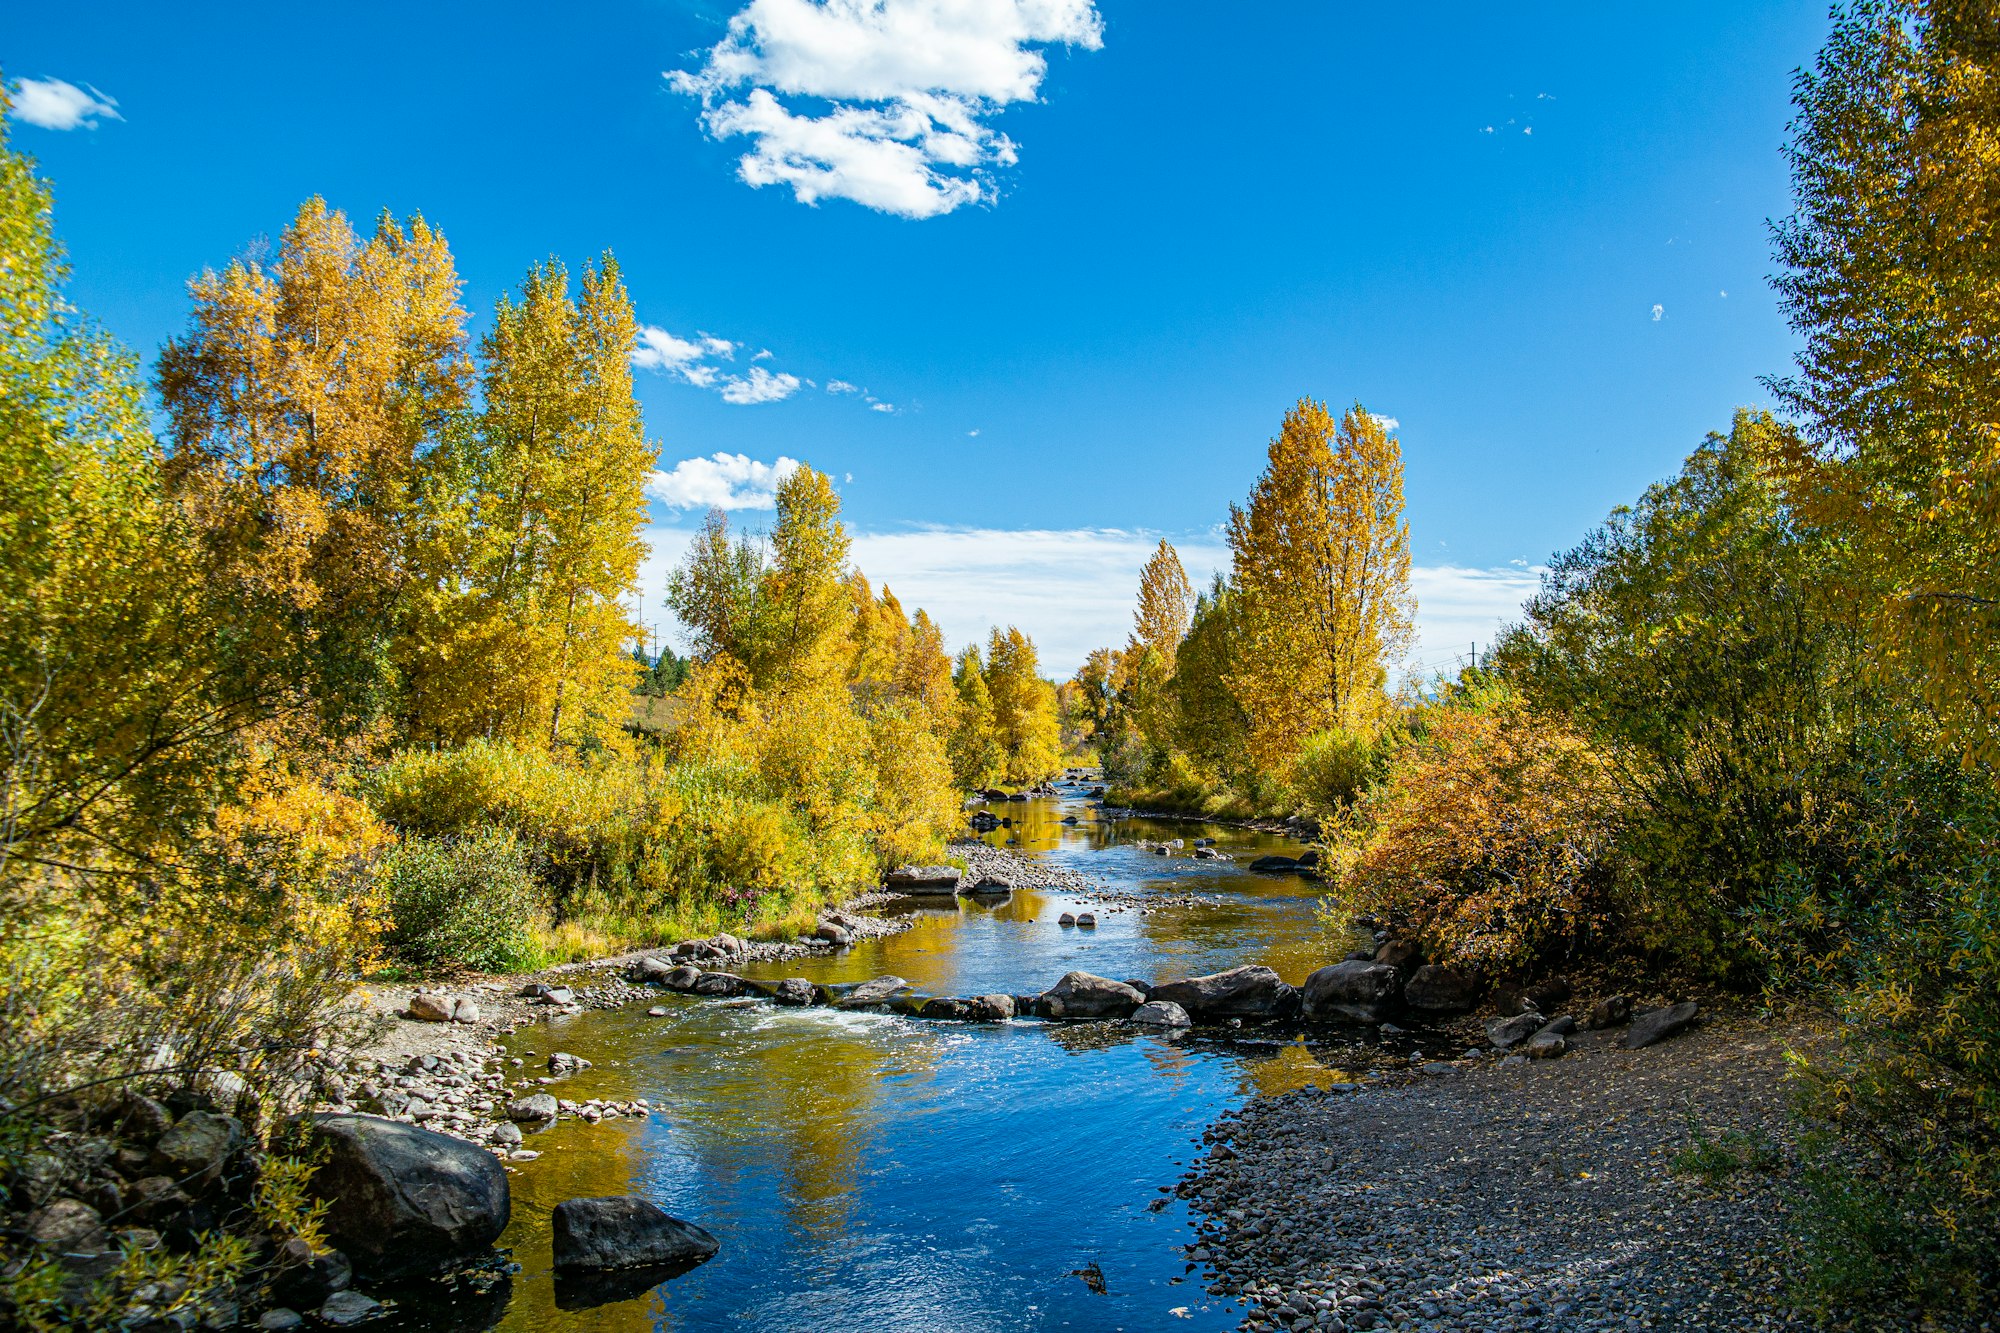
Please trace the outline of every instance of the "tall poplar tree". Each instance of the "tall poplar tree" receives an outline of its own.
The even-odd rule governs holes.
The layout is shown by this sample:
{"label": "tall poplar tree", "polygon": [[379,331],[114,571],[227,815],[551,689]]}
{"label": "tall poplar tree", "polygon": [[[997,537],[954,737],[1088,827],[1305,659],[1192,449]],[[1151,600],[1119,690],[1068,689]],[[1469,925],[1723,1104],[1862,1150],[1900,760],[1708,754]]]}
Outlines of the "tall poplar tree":
{"label": "tall poplar tree", "polygon": [[956,721],[950,748],[954,777],[961,786],[970,789],[983,788],[1003,775],[1005,758],[995,728],[993,704],[977,645],[969,645],[957,656],[953,679],[957,702]]}
{"label": "tall poplar tree", "polygon": [[404,665],[414,734],[442,739],[495,734],[554,746],[602,740],[629,715],[630,667],[625,651],[639,632],[626,607],[642,556],[643,482],[656,454],[645,440],[629,364],[637,326],[615,262],[609,256],[586,270],[574,296],[567,271],[555,261],[531,269],[517,298],[502,298],[481,349],[483,405],[472,431],[452,441],[466,500],[436,534],[445,551],[432,572],[430,614]]}
{"label": "tall poplar tree", "polygon": [[1378,723],[1387,705],[1387,668],[1408,648],[1415,606],[1409,590],[1408,529],[1403,517],[1401,450],[1377,419],[1356,404],[1336,424],[1322,403],[1303,398],[1286,416],[1246,508],[1232,506],[1229,531],[1242,640],[1231,684],[1249,719],[1251,748],[1259,763],[1272,769],[1290,762],[1308,736],[1334,727],[1365,731]]}

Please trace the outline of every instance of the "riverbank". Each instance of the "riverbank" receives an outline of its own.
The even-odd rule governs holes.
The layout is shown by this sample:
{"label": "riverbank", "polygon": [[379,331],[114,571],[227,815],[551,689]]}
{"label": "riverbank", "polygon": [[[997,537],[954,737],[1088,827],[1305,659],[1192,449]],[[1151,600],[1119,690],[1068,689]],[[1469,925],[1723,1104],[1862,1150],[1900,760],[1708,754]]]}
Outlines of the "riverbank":
{"label": "riverbank", "polygon": [[[1199,1235],[1188,1251],[1214,1292],[1246,1300],[1245,1329],[1574,1332],[1640,1328],[1697,1330],[1817,1327],[1789,1301],[1790,1248],[1797,1236],[1785,1052],[1816,1040],[1805,1018],[1769,1022],[1741,1013],[1724,1015],[1660,1045],[1626,1051],[1611,1033],[1574,1033],[1568,1055],[1555,1060],[1470,1060],[1437,1066],[1433,1075],[1337,1095],[1313,1089],[1257,1099],[1210,1128],[1208,1154],[1178,1187],[1197,1212]],[[1951,1323],[1891,1308],[1835,1318],[1834,1328],[1990,1329],[1992,1323]]]}

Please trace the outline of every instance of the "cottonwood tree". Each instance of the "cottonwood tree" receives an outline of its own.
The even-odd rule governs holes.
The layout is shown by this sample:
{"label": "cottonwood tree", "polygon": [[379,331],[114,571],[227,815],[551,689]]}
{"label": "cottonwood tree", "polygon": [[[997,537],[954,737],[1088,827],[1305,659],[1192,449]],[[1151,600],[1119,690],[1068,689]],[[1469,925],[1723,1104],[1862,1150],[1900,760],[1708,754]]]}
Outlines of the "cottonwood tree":
{"label": "cottonwood tree", "polygon": [[289,675],[325,723],[352,726],[377,710],[386,676],[386,645],[409,568],[408,549],[421,499],[423,461],[465,405],[471,380],[457,276],[443,237],[418,217],[405,227],[384,214],[370,239],[361,242],[343,214],[316,197],[301,207],[269,264],[243,259],[193,280],[190,327],[163,347],[155,379],[171,442],[163,473],[168,492],[197,525],[213,573],[236,613],[231,637],[291,651]]}
{"label": "cottonwood tree", "polygon": [[1032,783],[1050,777],[1061,767],[1060,732],[1053,685],[1040,677],[1036,650],[1032,640],[1015,626],[992,629],[987,649],[986,682],[993,701],[994,732],[1004,756],[1004,777],[1015,783]]}
{"label": "cottonwood tree", "polygon": [[1250,720],[1250,746],[1261,765],[1276,770],[1294,757],[1307,737],[1332,727],[1364,732],[1378,725],[1387,707],[1386,672],[1408,647],[1415,607],[1409,588],[1408,529],[1403,517],[1401,450],[1379,421],[1356,404],[1336,424],[1322,403],[1302,398],[1269,446],[1268,465],[1244,507],[1232,506],[1228,535],[1233,561],[1240,643],[1230,684]]}

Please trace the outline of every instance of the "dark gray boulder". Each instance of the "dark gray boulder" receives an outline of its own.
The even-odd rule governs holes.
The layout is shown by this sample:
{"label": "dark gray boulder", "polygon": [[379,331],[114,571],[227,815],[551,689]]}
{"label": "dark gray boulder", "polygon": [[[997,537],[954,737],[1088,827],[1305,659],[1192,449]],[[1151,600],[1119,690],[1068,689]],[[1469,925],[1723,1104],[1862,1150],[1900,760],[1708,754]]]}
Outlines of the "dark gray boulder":
{"label": "dark gray boulder", "polygon": [[490,1152],[459,1139],[401,1123],[362,1115],[319,1115],[311,1120],[316,1149],[325,1154],[309,1185],[315,1196],[328,1202],[324,1235],[352,1261],[356,1273],[366,1279],[392,1279],[447,1271],[488,1252],[507,1224],[512,1204],[505,1170]]}
{"label": "dark gray boulder", "polygon": [[1468,1012],[1475,1006],[1478,989],[1476,979],[1466,973],[1438,964],[1426,964],[1416,968],[1404,986],[1404,1001],[1410,1008],[1432,1014],[1451,1014]]}
{"label": "dark gray boulder", "polygon": [[689,989],[694,994],[713,997],[731,997],[743,995],[749,988],[742,977],[726,972],[705,971],[700,974]]}
{"label": "dark gray boulder", "polygon": [[1150,1000],[1133,1012],[1132,1022],[1144,1026],[1163,1028],[1183,1028],[1193,1025],[1190,1016],[1181,1005],[1170,1001]]}
{"label": "dark gray boulder", "polygon": [[701,1227],[671,1216],[649,1201],[631,1197],[572,1199],[557,1205],[552,1214],[553,1263],[557,1270],[595,1270],[693,1264],[713,1256],[720,1247],[716,1237]]}
{"label": "dark gray boulder", "polygon": [[220,1180],[229,1170],[231,1162],[244,1148],[246,1141],[242,1123],[233,1117],[202,1110],[191,1110],[157,1139],[151,1154],[151,1168],[191,1189],[197,1189]]}
{"label": "dark gray boulder", "polygon": [[1307,980],[1302,990],[1304,1016],[1313,1020],[1345,1018],[1377,1024],[1392,1015],[1398,1005],[1400,988],[1399,977],[1395,968],[1376,962],[1345,961],[1316,970]]}
{"label": "dark gray boulder", "polygon": [[1631,1049],[1646,1047],[1678,1034],[1692,1024],[1698,1013],[1698,1005],[1691,1001],[1685,1001],[1650,1011],[1634,1017],[1625,1035],[1624,1045]]}
{"label": "dark gray boulder", "polygon": [[1135,1011],[1146,997],[1129,985],[1082,971],[1073,971],[1066,974],[1037,1001],[1037,1010],[1042,1016],[1052,1018],[1123,1018]]}
{"label": "dark gray boulder", "polygon": [[968,1001],[953,997],[939,997],[926,1000],[921,1007],[919,1015],[927,1019],[944,1020],[964,1020],[970,1017]]}
{"label": "dark gray boulder", "polygon": [[674,964],[664,959],[652,955],[636,959],[627,969],[627,979],[635,983],[664,982],[674,969]]}
{"label": "dark gray boulder", "polygon": [[1234,1017],[1250,1020],[1269,1021],[1291,1016],[1299,1007],[1298,993],[1267,966],[1245,965],[1217,973],[1155,984],[1147,999],[1177,1004],[1196,1020],[1210,1022]]}
{"label": "dark gray boulder", "polygon": [[1013,892],[1014,886],[1008,879],[987,875],[968,885],[961,885],[956,891],[959,896],[986,898],[1000,898],[1008,896]]}
{"label": "dark gray boulder", "polygon": [[815,998],[815,988],[810,981],[800,978],[786,978],[776,984],[772,997],[777,1004],[784,1006],[803,1007],[813,1005]]}
{"label": "dark gray boulder", "polygon": [[1548,1020],[1537,1011],[1529,1010],[1507,1018],[1491,1020],[1485,1026],[1488,1045],[1497,1050],[1509,1050],[1532,1038],[1547,1025]]}
{"label": "dark gray boulder", "polygon": [[1247,866],[1251,871],[1266,873],[1297,873],[1303,869],[1298,859],[1277,855],[1265,855],[1255,859]]}
{"label": "dark gray boulder", "polygon": [[688,964],[681,964],[672,968],[662,979],[662,984],[668,989],[683,993],[692,992],[703,973],[700,969]]}

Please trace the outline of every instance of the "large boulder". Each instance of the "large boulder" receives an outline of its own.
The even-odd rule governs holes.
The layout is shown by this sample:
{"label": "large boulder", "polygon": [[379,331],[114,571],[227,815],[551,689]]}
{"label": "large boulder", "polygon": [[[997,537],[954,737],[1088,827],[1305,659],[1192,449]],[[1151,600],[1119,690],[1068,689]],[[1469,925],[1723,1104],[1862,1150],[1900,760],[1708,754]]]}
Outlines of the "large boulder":
{"label": "large boulder", "polygon": [[1309,976],[1302,990],[1304,1016],[1313,1020],[1346,1018],[1378,1024],[1393,1014],[1398,1003],[1399,975],[1395,968],[1381,963],[1358,961],[1346,961],[1318,969]]}
{"label": "large boulder", "polygon": [[905,866],[888,871],[884,876],[884,885],[889,891],[911,894],[930,894],[953,895],[963,875],[957,868],[945,865],[928,866]]}
{"label": "large boulder", "polygon": [[967,1019],[979,1022],[995,1022],[1008,1020],[1015,1016],[1014,998],[1005,994],[987,994],[970,998],[967,1002]]}
{"label": "large boulder", "polygon": [[1468,1012],[1475,1006],[1478,990],[1477,980],[1469,974],[1438,964],[1426,964],[1416,968],[1404,986],[1404,1001],[1410,1008],[1432,1014],[1452,1014]]}
{"label": "large boulder", "polygon": [[646,1199],[613,1197],[574,1199],[558,1204],[552,1214],[553,1263],[556,1270],[591,1270],[695,1264],[715,1255],[720,1246],[716,1238],[703,1228],[671,1216]]}
{"label": "large boulder", "polygon": [[1413,973],[1422,961],[1421,947],[1409,940],[1392,939],[1383,943],[1376,951],[1374,961],[1385,963],[1407,974]]}
{"label": "large boulder", "polygon": [[450,997],[420,992],[412,995],[405,1011],[411,1019],[431,1022],[448,1022],[452,1019],[455,1001]]}
{"label": "large boulder", "polygon": [[1586,1027],[1592,1030],[1600,1030],[1620,1026],[1629,1021],[1635,1004],[1633,996],[1621,994],[1607,997],[1597,1002],[1592,1008],[1585,1023]]}
{"label": "large boulder", "polygon": [[1297,859],[1279,855],[1266,855],[1255,858],[1248,867],[1251,871],[1266,873],[1298,873],[1304,868]]}
{"label": "large boulder", "polygon": [[1535,1036],[1548,1025],[1548,1020],[1536,1010],[1526,1010],[1513,1016],[1489,1021],[1484,1027],[1489,1046],[1496,1050],[1508,1050]]}
{"label": "large boulder", "polygon": [[443,1272],[486,1253],[507,1225],[511,1204],[506,1172],[490,1152],[459,1139],[406,1124],[362,1115],[319,1115],[311,1121],[317,1149],[325,1154],[310,1183],[313,1194],[328,1203],[324,1226],[327,1239],[347,1255],[362,1278],[384,1280]]}
{"label": "large boulder", "polygon": [[544,1092],[537,1092],[508,1103],[504,1111],[510,1121],[522,1123],[551,1122],[558,1118],[559,1110],[558,1100],[551,1094]]}
{"label": "large boulder", "polygon": [[1628,1048],[1635,1049],[1651,1045],[1679,1033],[1692,1024],[1698,1013],[1698,1005],[1691,1001],[1684,1001],[1666,1007],[1649,1011],[1634,1018],[1627,1030],[1623,1044]]}
{"label": "large boulder", "polygon": [[693,994],[714,997],[732,997],[744,995],[749,987],[741,976],[725,972],[709,971],[701,973],[689,988]]}
{"label": "large boulder", "polygon": [[662,984],[668,989],[683,993],[692,992],[703,974],[701,970],[689,964],[681,964],[672,968],[662,979]]}
{"label": "large boulder", "polygon": [[1037,1009],[1045,1018],[1123,1018],[1133,1013],[1147,998],[1130,985],[1081,971],[1073,971],[1066,974],[1038,1000]]}
{"label": "large boulder", "polygon": [[1298,1011],[1298,993],[1267,966],[1245,965],[1217,973],[1161,983],[1151,989],[1149,1000],[1176,1003],[1194,1018],[1208,1023],[1233,1017],[1261,1021],[1278,1020]]}

